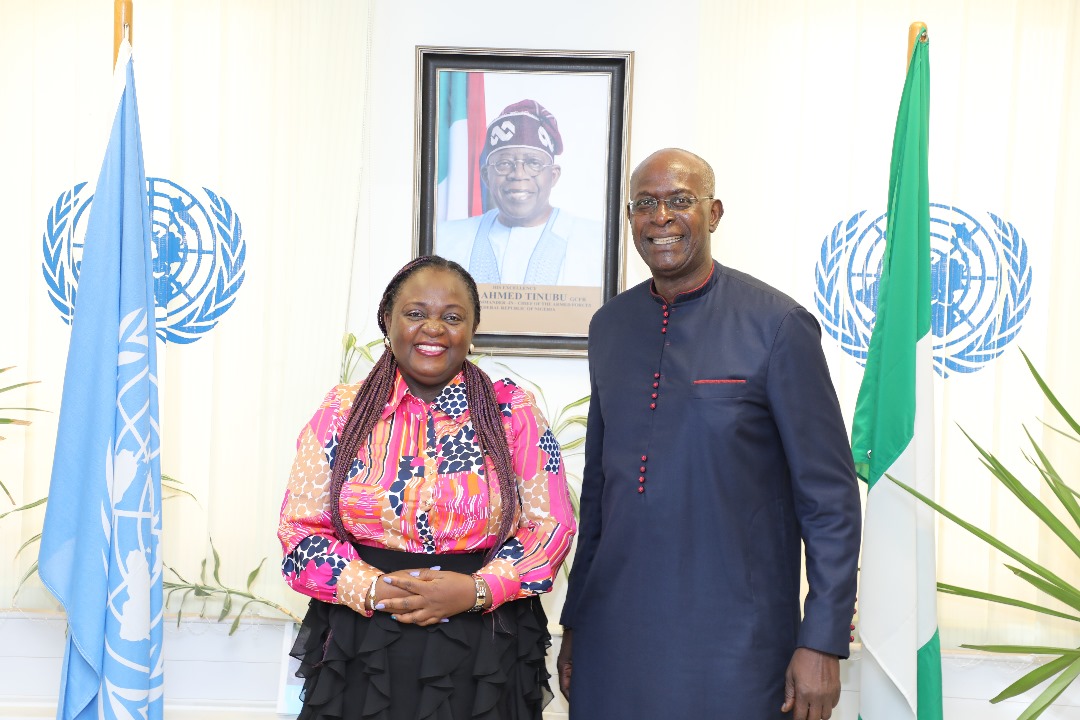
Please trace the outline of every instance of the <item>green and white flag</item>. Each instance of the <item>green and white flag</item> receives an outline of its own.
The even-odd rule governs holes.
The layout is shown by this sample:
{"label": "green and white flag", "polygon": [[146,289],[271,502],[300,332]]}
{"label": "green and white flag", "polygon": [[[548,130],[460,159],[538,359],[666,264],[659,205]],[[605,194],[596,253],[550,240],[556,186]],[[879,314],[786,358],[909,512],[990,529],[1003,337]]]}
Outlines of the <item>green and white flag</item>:
{"label": "green and white flag", "polygon": [[863,649],[860,671],[860,716],[863,720],[942,719],[940,643],[937,631],[934,520],[933,512],[887,478],[887,474],[933,498],[934,490],[933,360],[932,356],[930,234],[928,179],[929,75],[928,42],[924,36],[915,43],[899,108],[891,160],[885,254],[879,282],[875,323],[853,421],[852,448],[859,476],[868,483],[858,608]]}

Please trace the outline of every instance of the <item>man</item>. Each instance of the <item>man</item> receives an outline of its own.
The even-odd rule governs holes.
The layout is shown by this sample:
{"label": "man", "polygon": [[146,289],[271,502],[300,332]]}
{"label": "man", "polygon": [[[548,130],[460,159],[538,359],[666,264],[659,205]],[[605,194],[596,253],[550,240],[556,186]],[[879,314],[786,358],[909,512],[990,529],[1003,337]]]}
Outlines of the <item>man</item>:
{"label": "man", "polygon": [[602,284],[603,229],[599,222],[579,218],[550,205],[550,193],[562,174],[554,158],[563,151],[563,142],[555,117],[536,101],[526,99],[506,107],[488,127],[486,147],[481,157],[482,172],[495,208],[480,216],[441,223],[436,228],[436,253],[465,266],[478,283],[498,283],[593,286]]}
{"label": "man", "polygon": [[[860,502],[845,427],[820,345],[820,330],[814,318],[789,297],[745,274],[714,262],[709,240],[723,213],[709,164],[690,152],[668,148],[651,155],[632,173],[628,211],[636,248],[653,278],[615,297],[595,314],[588,333],[591,388],[578,546],[562,617],[565,633],[558,661],[560,681],[573,720],[601,718],[714,718],[818,720],[829,717],[839,698],[839,658],[847,657],[860,534]],[[805,546],[809,594],[800,620],[800,540]]]}

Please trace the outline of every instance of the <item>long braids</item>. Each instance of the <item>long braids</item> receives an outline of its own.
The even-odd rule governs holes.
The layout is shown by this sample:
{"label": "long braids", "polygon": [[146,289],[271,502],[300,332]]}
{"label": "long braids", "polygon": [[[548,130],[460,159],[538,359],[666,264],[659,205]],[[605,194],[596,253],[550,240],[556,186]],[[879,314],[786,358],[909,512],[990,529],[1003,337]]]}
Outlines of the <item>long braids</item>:
{"label": "long braids", "polygon": [[[513,533],[517,523],[520,499],[500,410],[489,375],[466,359],[463,364],[467,401],[471,419],[484,456],[489,458],[499,480],[501,515],[495,543],[487,555],[489,560]],[[398,366],[388,345],[365,379],[342,430],[334,456],[330,494],[331,520],[339,538],[343,543],[352,538],[341,521],[340,502],[341,490],[361,446],[370,435],[390,398]],[[391,311],[400,287],[413,274],[423,268],[438,268],[454,272],[464,281],[472,301],[476,325],[480,317],[479,295],[475,282],[469,273],[458,264],[435,255],[419,257],[409,262],[396,273],[385,289],[377,311],[377,321],[385,339],[388,335],[384,317]]]}

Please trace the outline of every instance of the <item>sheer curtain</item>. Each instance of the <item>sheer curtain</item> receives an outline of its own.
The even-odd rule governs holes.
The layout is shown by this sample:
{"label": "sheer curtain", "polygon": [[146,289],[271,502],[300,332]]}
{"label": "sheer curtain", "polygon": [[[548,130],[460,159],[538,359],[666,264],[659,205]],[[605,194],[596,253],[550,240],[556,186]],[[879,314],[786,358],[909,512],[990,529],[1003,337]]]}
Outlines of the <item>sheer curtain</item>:
{"label": "sheer curtain", "polygon": [[[1027,243],[1032,274],[1031,305],[1018,336],[999,357],[971,374],[955,373],[937,380],[938,499],[947,507],[1069,579],[1080,577],[1077,562],[1065,546],[1038,524],[982,466],[961,428],[996,455],[1050,506],[1060,507],[1020,452],[1028,447],[1022,426],[1044,445],[1066,478],[1077,488],[1077,445],[1042,427],[1041,418],[1063,427],[1033,381],[1018,351],[1022,348],[1069,409],[1080,412],[1080,385],[1072,368],[1078,344],[1074,314],[1080,258],[1076,240],[1080,226],[1080,139],[1080,8],[1066,0],[883,3],[845,0],[794,3],[773,1],[701,4],[699,79],[697,86],[699,137],[717,172],[717,192],[727,211],[713,246],[717,257],[773,283],[814,308],[815,262],[832,227],[860,211],[884,213],[893,128],[904,78],[908,24],[917,20],[928,24],[931,61],[930,202],[996,215],[1014,224]],[[939,594],[939,619],[943,647],[979,642],[1060,644],[1080,641],[1075,623],[978,601]],[[938,525],[938,576],[941,581],[1064,608],[1019,580],[1002,564],[1008,559],[943,518]],[[849,424],[863,370],[827,334],[823,340]]]}
{"label": "sheer curtain", "polygon": [[[161,345],[159,374],[164,473],[179,480],[185,493],[166,493],[163,561],[189,580],[197,580],[204,559],[212,582],[217,548],[221,585],[245,591],[249,574],[267,558],[251,592],[298,609],[304,602],[283,587],[278,574],[277,515],[299,428],[337,378],[365,163],[364,110],[369,72],[373,2],[156,2],[141,0],[134,8],[134,53],[147,177],[164,178],[207,203],[207,191],[227,202],[239,222],[226,231],[235,251],[244,243],[243,281],[212,330],[188,333],[195,342]],[[0,243],[0,367],[12,365],[0,386],[27,379],[41,382],[6,394],[0,404],[46,408],[50,413],[17,413],[33,424],[0,433],[2,479],[18,506],[47,495],[69,332],[46,289],[42,243],[56,198],[77,183],[96,180],[114,108],[110,107],[112,26],[111,4],[49,1],[3,5],[0,42],[6,111],[0,115],[0,138],[6,159],[0,189],[5,235]],[[15,588],[37,555],[34,544],[13,561],[15,550],[41,530],[42,507],[0,518],[0,606],[32,611],[56,609],[53,600],[33,576],[13,600]],[[189,251],[208,252],[194,224],[178,229]],[[183,225],[187,208],[180,203],[169,217]],[[182,285],[187,265],[172,268]],[[13,507],[0,496],[0,515]],[[193,284],[176,291],[195,295]],[[190,599],[184,611],[199,610]]]}

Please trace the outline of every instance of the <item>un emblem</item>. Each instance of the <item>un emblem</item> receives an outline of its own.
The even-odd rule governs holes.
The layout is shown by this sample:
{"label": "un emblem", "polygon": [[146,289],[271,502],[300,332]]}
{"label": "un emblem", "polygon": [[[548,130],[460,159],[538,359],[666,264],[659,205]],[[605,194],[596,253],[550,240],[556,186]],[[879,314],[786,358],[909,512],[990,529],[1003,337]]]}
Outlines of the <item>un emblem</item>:
{"label": "un emblem", "polygon": [[[166,179],[147,177],[147,190],[150,207],[157,334],[162,341],[185,344],[193,342],[216,325],[221,316],[231,307],[243,282],[246,251],[239,218],[225,199],[204,187],[201,193],[191,192]],[[61,194],[50,210],[42,240],[44,258],[42,268],[50,298],[65,323],[71,324],[77,291],[85,229],[86,212],[92,204],[92,189],[84,182]]]}
{"label": "un emblem", "polygon": [[[998,356],[1017,335],[1029,307],[1032,276],[1026,243],[1014,226],[990,212],[980,218],[955,207],[931,203],[931,313],[935,370],[945,378],[950,372],[973,373]],[[885,247],[886,214],[865,223],[866,211],[861,211],[845,221],[840,221],[824,239],[816,269],[816,302],[825,331],[840,343],[843,350],[864,364],[876,315],[878,287]]]}

